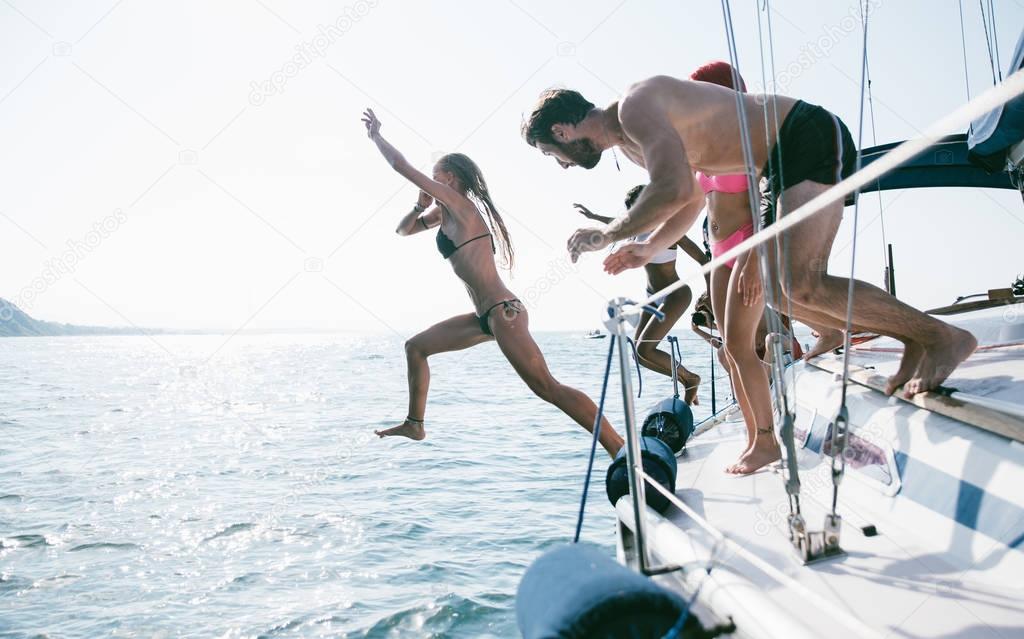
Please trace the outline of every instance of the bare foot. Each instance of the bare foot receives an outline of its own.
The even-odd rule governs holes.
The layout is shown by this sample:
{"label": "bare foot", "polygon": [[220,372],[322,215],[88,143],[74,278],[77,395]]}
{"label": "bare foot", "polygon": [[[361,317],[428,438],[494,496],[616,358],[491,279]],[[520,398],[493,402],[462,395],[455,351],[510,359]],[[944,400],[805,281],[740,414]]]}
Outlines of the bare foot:
{"label": "bare foot", "polygon": [[392,436],[403,436],[418,441],[425,439],[426,435],[424,426],[422,422],[418,422],[407,420],[400,425],[387,429],[374,431],[376,435],[381,438]]}
{"label": "bare foot", "polygon": [[942,384],[955,369],[974,352],[977,347],[977,340],[972,334],[964,330],[951,326],[948,340],[929,346],[926,350],[915,375],[904,387],[904,397],[909,398],[916,394],[933,390]]}
{"label": "bare foot", "polygon": [[924,346],[912,341],[904,341],[904,352],[899,369],[895,374],[888,379],[885,390],[885,394],[891,396],[899,387],[908,382],[917,370],[925,351]]}
{"label": "bare foot", "polygon": [[701,381],[701,377],[680,366],[677,372],[680,380],[684,386],[684,401],[689,405],[699,405],[699,400],[697,396],[697,392]]}
{"label": "bare foot", "polygon": [[832,329],[819,332],[819,336],[816,343],[804,356],[805,361],[817,356],[825,354],[843,346],[845,337],[843,331],[838,329]]}
{"label": "bare foot", "polygon": [[730,469],[733,474],[746,475],[753,473],[771,463],[781,459],[781,451],[773,436],[764,436],[759,438],[758,444],[748,451],[740,461]]}
{"label": "bare foot", "polygon": [[737,469],[741,464],[745,458],[749,455],[752,450],[752,447],[748,447],[739,457],[736,462],[726,467],[725,472],[729,474],[737,474]]}

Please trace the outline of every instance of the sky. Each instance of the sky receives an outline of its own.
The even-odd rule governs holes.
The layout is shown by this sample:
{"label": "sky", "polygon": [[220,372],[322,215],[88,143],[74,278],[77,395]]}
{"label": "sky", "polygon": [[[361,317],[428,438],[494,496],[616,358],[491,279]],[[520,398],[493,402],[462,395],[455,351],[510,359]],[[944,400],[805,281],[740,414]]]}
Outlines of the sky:
{"label": "sky", "polygon": [[[563,249],[570,233],[585,222],[571,208],[576,201],[605,214],[618,214],[625,190],[645,181],[645,173],[620,156],[621,171],[608,153],[595,170],[563,170],[521,140],[518,126],[540,91],[551,86],[575,87],[597,104],[612,102],[632,83],[658,73],[686,77],[697,65],[729,55],[718,1],[366,0],[298,3],[273,0],[156,3],[133,0],[74,2],[2,0],[0,9],[0,294],[39,319],[83,324],[224,330],[304,329],[388,332],[407,336],[443,318],[473,310],[467,295],[427,234],[399,238],[393,228],[414,202],[416,191],[386,165],[366,136],[359,113],[371,106],[382,119],[384,136],[424,170],[443,152],[465,151],[481,166],[509,228],[519,261],[507,284],[529,305],[533,329],[596,328],[608,298],[643,295],[642,271],[614,277],[602,273],[599,253],[571,265]],[[1014,191],[935,189],[863,197],[855,272],[864,280],[882,283],[883,234],[893,244],[900,297],[921,309],[945,304],[962,295],[1007,286],[1024,267],[1017,258],[1024,233],[1024,207]],[[865,123],[864,146],[910,138],[966,100],[958,2],[951,0],[872,0],[868,43],[876,131]],[[779,92],[825,106],[844,119],[857,139],[861,34],[855,1],[773,1],[774,54]],[[763,86],[755,0],[731,2],[741,70],[751,88]],[[979,4],[963,2],[968,76],[972,96],[992,85]],[[1024,20],[1024,2],[995,0],[998,49],[1005,68]],[[852,212],[848,209],[829,269],[849,274]],[[679,260],[679,272],[692,273],[697,265]]]}

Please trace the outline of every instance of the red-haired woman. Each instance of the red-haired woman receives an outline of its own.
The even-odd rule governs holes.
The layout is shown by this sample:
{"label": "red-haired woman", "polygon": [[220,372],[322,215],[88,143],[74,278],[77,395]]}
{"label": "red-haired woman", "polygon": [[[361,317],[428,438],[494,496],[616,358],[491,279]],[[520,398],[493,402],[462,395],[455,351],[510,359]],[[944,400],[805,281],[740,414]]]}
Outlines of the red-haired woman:
{"label": "red-haired woman", "polygon": [[[711,272],[711,298],[714,315],[721,329],[724,343],[722,353],[727,360],[734,391],[747,426],[749,444],[736,463],[726,469],[728,473],[749,474],[780,458],[781,453],[774,435],[774,423],[768,375],[757,353],[757,330],[764,315],[765,305],[761,275],[756,251],[747,251]],[[709,237],[712,254],[715,258],[753,235],[753,221],[745,174],[710,176],[697,172],[696,177],[707,198]],[[746,88],[741,77],[738,88],[733,84],[733,68],[727,62],[717,61],[703,65],[691,74],[690,80],[708,82],[745,92]]]}

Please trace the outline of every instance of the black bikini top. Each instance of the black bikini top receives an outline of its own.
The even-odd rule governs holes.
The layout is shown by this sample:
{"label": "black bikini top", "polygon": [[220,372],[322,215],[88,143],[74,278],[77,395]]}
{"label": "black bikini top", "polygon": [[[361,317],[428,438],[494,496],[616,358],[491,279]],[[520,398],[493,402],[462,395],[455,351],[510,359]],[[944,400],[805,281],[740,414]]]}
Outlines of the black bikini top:
{"label": "black bikini top", "polygon": [[459,249],[473,241],[487,237],[491,237],[492,252],[495,251],[494,243],[490,233],[486,233],[467,240],[461,244],[457,245],[439,228],[436,238],[437,247],[443,258],[448,259]]}

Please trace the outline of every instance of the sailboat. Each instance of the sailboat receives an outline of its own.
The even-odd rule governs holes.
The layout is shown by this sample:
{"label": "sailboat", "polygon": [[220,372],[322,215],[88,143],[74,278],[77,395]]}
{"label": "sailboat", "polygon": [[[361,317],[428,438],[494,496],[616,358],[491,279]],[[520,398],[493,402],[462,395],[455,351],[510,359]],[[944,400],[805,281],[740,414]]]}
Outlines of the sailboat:
{"label": "sailboat", "polygon": [[[903,345],[884,336],[860,341],[842,351],[788,365],[781,373],[776,429],[785,445],[781,464],[741,480],[723,472],[747,445],[746,429],[732,405],[696,425],[669,465],[675,467],[672,482],[656,481],[647,462],[662,456],[635,427],[628,375],[623,375],[630,491],[616,501],[618,567],[606,566],[590,551],[559,555],[561,584],[578,592],[571,600],[548,592],[543,624],[530,617],[540,607],[535,592],[543,589],[546,556],[527,575],[520,590],[519,622],[525,636],[719,636],[773,639],[861,637],[1024,637],[1024,349],[1024,279],[1011,282],[994,282],[991,290],[927,311],[975,334],[980,348],[947,379],[945,390],[906,398],[884,394],[885,379],[897,370]],[[907,147],[900,142],[862,150],[862,168],[892,164],[858,191],[959,186],[1024,190],[1024,98],[1019,95],[973,119],[968,133],[943,137],[896,163],[892,154]],[[1007,72],[1007,81],[1024,79],[1024,33]],[[629,634],[593,631],[595,618],[627,628]],[[584,612],[551,611],[567,600]],[[890,257],[887,274],[891,294],[896,292]],[[656,509],[652,493],[665,505]]]}

